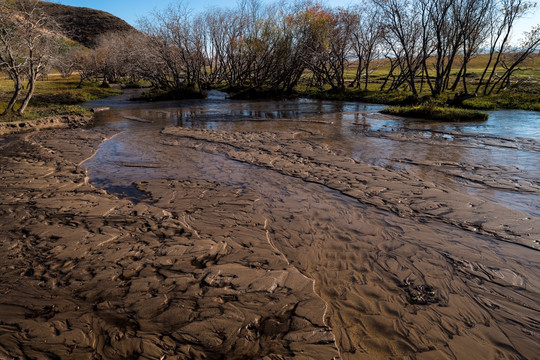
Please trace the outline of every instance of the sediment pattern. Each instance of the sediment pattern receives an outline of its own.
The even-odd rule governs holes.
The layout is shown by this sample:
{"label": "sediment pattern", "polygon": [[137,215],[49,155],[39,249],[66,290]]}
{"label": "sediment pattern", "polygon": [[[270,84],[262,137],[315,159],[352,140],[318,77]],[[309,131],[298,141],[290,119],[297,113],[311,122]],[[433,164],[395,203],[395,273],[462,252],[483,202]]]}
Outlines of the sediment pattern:
{"label": "sediment pattern", "polygon": [[[328,319],[344,359],[366,359],[411,356],[419,358],[494,358],[517,359],[534,357],[539,347],[534,340],[538,331],[539,308],[536,299],[540,291],[540,283],[535,273],[539,265],[534,253],[537,246],[539,219],[413,177],[406,172],[387,169],[352,160],[322,145],[300,139],[296,133],[219,131],[171,127],[164,130],[162,143],[168,146],[206,152],[271,170],[266,173],[268,183],[280,183],[286,194],[260,200],[254,210],[267,218],[271,239],[293,265],[315,280],[317,292],[329,304]],[[433,297],[425,299],[425,289],[433,289]],[[336,190],[335,195],[329,195],[328,188]]]}
{"label": "sediment pattern", "polygon": [[[327,147],[302,140],[295,139],[294,134],[263,132],[249,133],[169,127],[162,132],[167,135],[172,135],[199,141],[192,144],[197,149],[213,153],[223,153],[232,159],[268,168],[307,181],[321,184],[381,209],[389,210],[403,217],[432,218],[476,232],[493,236],[499,239],[513,242],[536,249],[540,249],[540,223],[537,218],[454,191],[442,188],[433,183],[425,182],[419,178],[413,178],[405,172],[398,172],[356,161],[333,152]],[[172,139],[169,143],[173,145],[179,143]]]}
{"label": "sediment pattern", "polygon": [[[179,183],[164,181],[157,185],[170,189],[176,186],[193,198],[188,207],[174,213],[149,204],[134,204],[111,195],[88,184],[85,170],[76,164],[91,156],[100,142],[115,134],[108,132],[72,130],[60,133],[42,134],[33,140],[20,138],[2,142],[0,154],[1,193],[0,215],[0,250],[4,254],[0,262],[0,358],[79,359],[132,359],[293,358],[332,358],[338,355],[333,334],[323,321],[326,305],[314,291],[313,281],[299,272],[269,242],[264,218],[250,216],[256,195],[208,182]],[[203,233],[190,226],[188,218],[202,209],[206,209],[205,218],[216,232]],[[223,198],[215,205],[216,193]]]}
{"label": "sediment pattern", "polygon": [[[537,255],[540,222],[539,218],[469,194],[407,167],[426,168],[488,188],[533,195],[538,191],[538,182],[527,173],[515,173],[506,165],[488,164],[469,169],[472,163],[395,155],[392,161],[406,165],[403,169],[370,165],[330,141],[325,145],[325,134],[335,130],[333,121],[314,118],[266,120],[250,119],[249,131],[203,130],[169,127],[161,131],[162,118],[146,118],[145,112],[120,112],[123,123],[86,130],[63,130],[0,140],[0,238],[2,278],[0,282],[0,358],[87,359],[289,359],[351,359],[424,358],[529,359],[540,353],[539,263]],[[499,147],[502,139],[486,136],[464,140],[454,140],[467,134],[445,132],[441,138],[426,138],[421,131],[361,131],[364,137],[445,147],[446,135],[455,137],[450,146]],[[83,165],[93,168],[102,164],[117,186],[137,190],[132,202],[92,186]],[[520,139],[507,143],[533,155],[537,151],[533,140]],[[103,160],[95,152],[104,141]],[[281,124],[272,132],[272,120]]]}

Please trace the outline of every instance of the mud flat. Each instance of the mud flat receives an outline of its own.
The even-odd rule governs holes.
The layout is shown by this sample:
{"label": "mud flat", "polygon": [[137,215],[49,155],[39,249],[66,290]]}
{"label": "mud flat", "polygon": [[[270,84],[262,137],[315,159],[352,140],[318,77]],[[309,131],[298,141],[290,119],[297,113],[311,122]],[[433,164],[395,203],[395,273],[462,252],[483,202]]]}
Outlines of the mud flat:
{"label": "mud flat", "polygon": [[0,136],[5,136],[13,134],[42,130],[60,128],[71,128],[80,127],[86,125],[91,121],[91,117],[86,116],[68,115],[63,116],[52,116],[41,119],[28,121],[6,122],[0,122]]}
{"label": "mud flat", "polygon": [[[85,171],[79,164],[93,155],[99,143],[116,135],[113,130],[74,130],[5,139],[0,142],[0,250],[3,254],[0,261],[0,359],[26,358],[47,359],[135,359],[290,358],[333,358],[338,355],[333,334],[325,323],[326,303],[315,293],[313,280],[300,273],[269,241],[267,223],[263,217],[251,215],[257,194],[204,181],[183,182],[161,181],[151,186],[183,193],[182,208],[171,212],[157,206],[120,199],[90,185]],[[202,216],[209,225],[204,232],[197,231],[189,223],[194,213]],[[144,189],[150,184],[141,182],[140,186]]]}
{"label": "mud flat", "polygon": [[[428,182],[402,171],[395,171],[352,160],[326,146],[298,137],[298,133],[282,132],[223,131],[169,127],[162,131],[162,145],[215,155],[257,167],[265,180],[265,184],[279,184],[285,195],[269,190],[255,206],[255,213],[267,217],[272,243],[304,274],[315,279],[317,293],[328,303],[327,322],[333,330],[343,359],[367,359],[392,357],[480,359],[504,358],[511,359],[534,358],[540,349],[538,341],[540,279],[537,274],[539,267],[537,254],[540,225],[538,218]],[[158,206],[173,209],[180,194],[162,187],[160,191],[149,192]]]}
{"label": "mud flat", "polygon": [[[169,127],[162,134],[190,139],[193,147],[210,153],[223,153],[232,159],[268,168],[286,175],[296,177],[308,182],[318,183],[381,209],[389,210],[403,217],[430,219],[434,219],[499,239],[513,242],[536,249],[540,249],[540,223],[537,218],[484,201],[480,201],[471,196],[442,188],[433,183],[424,182],[421,178],[414,178],[402,172],[393,171],[353,160],[335,153],[328,148],[302,140],[298,140],[294,134],[263,132],[238,132],[192,129]],[[174,145],[179,143],[173,139],[162,141],[166,144]]]}
{"label": "mud flat", "polygon": [[[231,127],[231,131],[172,126],[181,114],[156,108],[112,110],[102,113],[101,125],[90,130],[73,129],[0,139],[0,249],[4,254],[0,261],[0,358],[77,359],[384,359],[535,359],[540,352],[540,262],[539,258],[540,222],[534,211],[527,213],[475,196],[415,172],[377,166],[353,157],[334,143],[320,141],[343,121],[319,110],[299,119],[277,116],[276,124],[248,107],[269,107],[264,103],[231,105],[249,108],[244,116],[221,114],[228,103],[222,100],[210,105],[211,112],[189,113],[189,124]],[[539,185],[533,173],[517,176],[507,167],[479,166],[470,172],[466,161],[445,162],[408,156],[410,166],[438,167],[455,177],[467,177],[482,186],[536,195]],[[432,143],[444,150],[446,138],[427,138],[418,133],[366,131],[366,138],[417,144]],[[128,187],[137,193],[130,201],[92,185]],[[484,148],[486,142],[500,144],[502,140],[490,137],[452,144]],[[522,141],[516,144],[534,156],[538,143]],[[194,110],[208,105],[193,101]]]}

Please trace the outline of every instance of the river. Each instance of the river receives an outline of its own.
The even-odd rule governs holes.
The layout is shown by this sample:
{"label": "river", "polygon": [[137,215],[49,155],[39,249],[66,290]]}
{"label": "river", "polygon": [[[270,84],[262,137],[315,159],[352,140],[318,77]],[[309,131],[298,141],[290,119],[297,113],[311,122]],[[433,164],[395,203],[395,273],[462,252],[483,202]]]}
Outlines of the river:
{"label": "river", "polygon": [[[148,202],[180,214],[189,207],[189,226],[210,236],[220,233],[220,217],[209,219],[204,216],[213,199],[202,200],[199,210],[183,203],[182,191],[170,191],[171,183],[202,182],[223,187],[223,194],[249,194],[253,216],[263,217],[269,244],[304,275],[314,280],[316,292],[329,306],[324,321],[332,328],[342,359],[357,359],[395,356],[425,358],[533,358],[540,353],[540,260],[538,256],[540,219],[540,113],[524,111],[490,111],[489,121],[474,123],[437,123],[380,115],[381,105],[301,99],[289,100],[236,101],[227,99],[223,93],[211,91],[207,100],[149,103],[126,101],[130,94],[86,104],[90,107],[109,106],[110,110],[96,113],[95,127],[108,127],[119,131],[117,135],[102,144],[97,154],[84,164],[92,184],[137,202]],[[228,203],[227,212],[235,213],[231,197],[216,195],[215,202]],[[235,237],[233,229],[226,236]]]}

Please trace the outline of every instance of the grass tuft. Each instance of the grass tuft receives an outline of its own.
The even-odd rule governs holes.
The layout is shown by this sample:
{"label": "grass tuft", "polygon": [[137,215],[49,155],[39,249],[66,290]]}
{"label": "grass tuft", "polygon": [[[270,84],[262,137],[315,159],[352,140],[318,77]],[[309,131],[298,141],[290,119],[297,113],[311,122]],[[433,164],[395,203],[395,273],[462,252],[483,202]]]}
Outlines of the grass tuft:
{"label": "grass tuft", "polygon": [[411,106],[397,106],[385,108],[380,112],[387,114],[405,117],[418,118],[428,120],[446,122],[479,121],[484,121],[488,119],[488,114],[476,110],[448,107],[435,106],[431,104],[425,104],[427,105]]}
{"label": "grass tuft", "polygon": [[540,94],[511,91],[505,91],[498,94],[484,96],[480,96],[463,101],[463,107],[470,109],[486,110],[503,109],[516,109],[540,111]]}

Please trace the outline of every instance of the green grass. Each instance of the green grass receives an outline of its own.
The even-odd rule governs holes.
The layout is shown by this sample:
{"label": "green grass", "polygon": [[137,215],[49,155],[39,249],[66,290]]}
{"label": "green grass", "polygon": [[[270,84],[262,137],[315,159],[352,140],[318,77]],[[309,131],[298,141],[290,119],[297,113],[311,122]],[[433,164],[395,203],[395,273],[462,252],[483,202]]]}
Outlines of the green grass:
{"label": "green grass", "polygon": [[[29,111],[25,112],[23,116],[20,116],[16,114],[7,114],[4,116],[0,116],[0,122],[8,122],[28,120],[35,120],[51,116],[58,115],[62,116],[66,115],[87,116],[91,116],[92,113],[86,109],[78,105],[51,105],[50,107],[41,109],[39,108],[33,108]],[[0,103],[0,108],[6,104]]]}
{"label": "green grass", "polygon": [[[463,101],[461,107],[469,109],[487,110],[502,109],[519,109],[540,111],[540,54],[534,54],[530,58],[520,65],[519,69],[511,76],[513,84],[510,89],[506,89],[497,94],[476,97]],[[392,105],[415,105],[410,92],[402,91],[388,93],[378,91],[389,70],[389,63],[387,59],[374,60],[374,66],[378,65],[376,69],[371,75],[368,90],[357,94],[358,90],[348,91],[339,95],[322,93],[311,96],[323,99],[355,100]],[[488,60],[488,55],[484,54],[473,57],[468,65],[467,74],[469,91],[475,90],[481,75]],[[464,90],[460,83],[455,92],[447,92],[436,99],[429,100],[441,105],[451,102],[455,94]],[[419,95],[418,104],[423,103],[425,99],[430,97],[428,86],[424,83],[424,91]],[[452,70],[451,84],[455,78],[461,64],[458,57]],[[347,78],[353,80],[355,63],[352,63],[346,73]],[[497,73],[503,71],[502,67],[499,67]],[[435,60],[431,59],[427,62]]]}
{"label": "green grass", "polygon": [[[426,89],[418,96],[414,96],[410,91],[397,91],[387,92],[378,90],[378,84],[369,84],[368,90],[363,90],[346,88],[345,92],[335,92],[313,88],[309,88],[302,85],[298,86],[297,91],[298,96],[302,96],[312,98],[324,100],[349,101],[359,101],[364,102],[400,106],[409,106],[418,105],[429,103],[439,106],[454,105],[452,101],[455,94],[462,90],[458,88],[456,92],[444,93],[434,99]],[[511,109],[531,110],[540,111],[540,85],[536,84],[528,84],[487,96],[479,96],[465,100],[460,107],[465,109],[480,110]]]}
{"label": "green grass", "polygon": [[447,122],[474,121],[483,121],[487,120],[488,114],[475,110],[466,109],[451,107],[434,106],[433,104],[424,104],[426,105],[410,106],[399,106],[389,107],[381,111],[382,113],[405,117],[417,118],[434,121]]}
{"label": "green grass", "polygon": [[540,94],[534,94],[512,91],[504,91],[499,94],[484,96],[480,96],[463,101],[463,107],[469,109],[487,110],[502,109],[516,109],[540,111]]}
{"label": "green grass", "polygon": [[336,92],[329,90],[321,90],[316,88],[312,88],[302,85],[300,85],[295,89],[298,96],[318,99],[323,100],[348,101],[357,101],[393,105],[409,104],[412,100],[411,96],[413,95],[409,92],[403,91],[387,92],[383,92],[376,90],[365,90],[346,88],[345,92]]}
{"label": "green grass", "polygon": [[[516,78],[526,78],[531,77],[536,79],[540,78],[540,54],[532,54],[529,59],[522,63],[513,75]],[[489,58],[489,54],[481,54],[473,57],[467,67],[467,77],[480,77]],[[390,62],[386,59],[373,60],[371,77],[384,77],[387,75],[390,68]],[[345,72],[345,77],[352,80],[355,77],[357,62],[351,62]],[[454,75],[458,72],[461,65],[461,57],[457,55],[452,70],[452,74]],[[436,59],[432,58],[428,60],[428,66],[430,73],[434,70],[431,65],[433,65]],[[497,73],[504,70],[501,63],[497,69]]]}
{"label": "green grass", "polygon": [[373,89],[365,90],[346,88],[345,92],[322,91],[314,88],[306,88],[299,87],[296,93],[300,96],[308,97],[323,100],[348,101],[357,101],[371,103],[391,105],[400,105],[404,106],[417,105],[426,100],[428,97],[427,93],[424,93],[419,96],[415,96],[409,91],[393,91],[389,92],[376,90],[374,86],[369,86]]}
{"label": "green grass", "polygon": [[[90,115],[90,113],[78,104],[114,95],[121,94],[120,90],[109,88],[101,88],[99,83],[85,82],[81,88],[77,88],[79,81],[78,75],[66,79],[56,75],[51,75],[47,79],[38,81],[36,87],[34,95],[30,102],[29,106],[22,117],[15,113],[10,113],[0,117],[0,121],[4,122],[10,121],[33,120],[53,115]],[[13,89],[11,80],[4,79],[0,81],[0,114],[4,110]],[[21,105],[25,90],[15,106],[15,111]]]}

